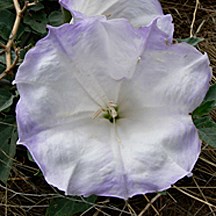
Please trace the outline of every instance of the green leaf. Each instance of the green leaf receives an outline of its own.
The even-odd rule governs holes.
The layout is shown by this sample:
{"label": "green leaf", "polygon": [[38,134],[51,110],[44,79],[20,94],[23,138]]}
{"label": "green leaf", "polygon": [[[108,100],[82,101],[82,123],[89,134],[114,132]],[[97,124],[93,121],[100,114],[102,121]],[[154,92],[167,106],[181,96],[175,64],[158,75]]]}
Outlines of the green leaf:
{"label": "green leaf", "polygon": [[4,0],[0,1],[0,11],[4,10],[5,9],[9,9],[14,7],[13,0]]}
{"label": "green leaf", "polygon": [[214,100],[216,104],[216,84],[215,84],[211,86],[210,87],[205,97],[204,101],[210,101]]}
{"label": "green leaf", "polygon": [[5,53],[3,53],[5,51],[2,49],[0,49],[0,52],[2,52],[1,56],[0,54],[0,64],[5,65],[6,65]]}
{"label": "green leaf", "polygon": [[11,87],[4,85],[0,85],[0,112],[1,112],[6,109],[10,107],[13,103],[13,100],[15,96],[10,92]]}
{"label": "green leaf", "polygon": [[202,103],[202,104],[194,110],[193,115],[194,116],[203,116],[209,114],[209,113],[215,106],[215,101],[205,101],[203,102]]}
{"label": "green leaf", "polygon": [[193,119],[195,125],[197,129],[210,128],[211,128],[215,127],[215,123],[216,124],[212,119],[210,116],[205,116],[201,117]]}
{"label": "green leaf", "polygon": [[215,84],[211,86],[208,91],[203,101],[200,106],[195,109],[193,113],[193,116],[203,116],[209,114],[212,109],[216,107],[216,84]]}
{"label": "green leaf", "polygon": [[179,42],[185,42],[193,46],[197,46],[196,45],[204,40],[204,38],[194,37],[187,37],[189,38],[180,39],[180,38],[176,40]]}
{"label": "green leaf", "polygon": [[64,14],[62,12],[58,11],[55,11],[51,12],[51,13],[48,18],[49,19],[49,23],[54,26],[58,26],[64,23]]}
{"label": "green leaf", "polygon": [[44,5],[40,3],[38,3],[35,5],[30,7],[29,10],[31,11],[35,11],[36,12],[41,10],[44,9]]}
{"label": "green leaf", "polygon": [[67,10],[63,8],[62,7],[62,11],[64,15],[64,22],[69,23],[71,22],[72,18],[72,17],[71,13]]}
{"label": "green leaf", "polygon": [[200,117],[196,119],[194,119],[194,123],[198,130],[199,135],[201,140],[210,145],[213,147],[216,147],[216,123],[212,120],[210,116],[203,116],[205,117]]}
{"label": "green leaf", "polygon": [[30,161],[35,163],[35,162],[32,156],[28,150],[27,152],[27,156],[29,160]]}
{"label": "green leaf", "polygon": [[1,139],[0,146],[0,181],[1,181],[5,184],[6,184],[9,176],[13,161],[13,158],[15,154],[16,147],[16,143],[17,137],[16,128],[15,124],[13,124],[1,121],[0,124],[0,141]]}
{"label": "green leaf", "polygon": [[202,103],[198,108],[194,110],[193,115],[193,117],[194,123],[198,130],[199,135],[202,141],[216,148],[216,124],[208,114],[210,113],[210,111],[216,107],[216,83],[209,88],[209,89]]}
{"label": "green leaf", "polygon": [[49,207],[48,208],[46,214],[46,216],[73,216],[73,215],[84,211],[91,207],[92,203],[96,203],[95,202],[97,198],[96,196],[91,196],[87,198],[86,198],[84,203],[81,199],[69,198],[57,198],[52,200]]}
{"label": "green leaf", "polygon": [[167,195],[167,191],[166,190],[164,191],[156,192],[159,194],[164,196]]}
{"label": "green leaf", "polygon": [[0,37],[6,41],[8,40],[11,30],[12,29],[15,18],[15,14],[11,13],[10,11],[5,9],[6,10],[1,10],[0,13]]}
{"label": "green leaf", "polygon": [[205,128],[201,129],[198,131],[200,136],[201,141],[202,140],[209,145],[215,148],[216,148],[216,127],[214,128]]}
{"label": "green leaf", "polygon": [[2,73],[6,68],[6,66],[2,64],[0,64],[0,73]]}
{"label": "green leaf", "polygon": [[42,35],[46,34],[47,30],[46,32],[46,26],[48,22],[45,12],[41,11],[38,13],[28,13],[28,14],[24,16],[23,22],[27,25],[33,30],[41,35]]}

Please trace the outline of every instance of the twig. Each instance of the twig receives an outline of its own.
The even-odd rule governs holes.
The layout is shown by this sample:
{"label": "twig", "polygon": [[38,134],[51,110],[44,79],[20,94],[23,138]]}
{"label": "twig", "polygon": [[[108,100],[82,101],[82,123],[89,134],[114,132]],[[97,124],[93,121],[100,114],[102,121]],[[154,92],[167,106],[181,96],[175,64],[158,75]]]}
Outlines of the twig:
{"label": "twig", "polygon": [[19,27],[23,14],[27,8],[28,4],[28,2],[25,2],[24,6],[21,10],[21,8],[19,4],[18,0],[13,0],[15,9],[16,11],[16,17],[11,33],[9,37],[9,39],[6,46],[6,49],[10,49],[12,46],[18,30],[19,28]]}
{"label": "twig", "polygon": [[[129,211],[131,216],[137,216],[136,212],[135,211],[132,207],[128,202],[127,200],[126,203],[125,203],[128,208]],[[123,207],[121,214],[122,216],[123,212],[124,208]]]}
{"label": "twig", "polygon": [[200,157],[201,160],[209,164],[210,165],[214,166],[215,168],[216,166],[216,164],[215,164],[212,162],[204,158]]}
{"label": "twig", "polygon": [[101,213],[105,216],[111,216],[111,215],[107,213],[96,207],[94,208],[97,210],[96,215]]}
{"label": "twig", "polygon": [[60,198],[64,198],[64,196],[59,194],[29,194],[15,191],[6,187],[2,185],[0,185],[0,189],[1,188],[8,191],[8,192],[12,193],[16,195],[26,196],[35,197],[49,197]]}
{"label": "twig", "polygon": [[[206,202],[208,202],[207,198],[206,198],[198,184],[194,177],[192,177],[194,182],[198,189],[203,198]],[[212,208],[210,207],[212,206],[208,206],[212,214],[212,216],[215,216],[215,214]]]}
{"label": "twig", "polygon": [[[23,209],[28,208],[26,209],[32,208],[30,209],[35,208],[47,208],[50,206],[48,205],[12,205],[8,204],[7,207],[10,208],[22,208],[20,209],[25,208]],[[4,207],[7,205],[5,204],[0,203],[0,207]]]}
{"label": "twig", "polygon": [[202,27],[206,21],[207,20],[202,20],[201,24],[200,24],[195,33],[195,36],[199,33]]}
{"label": "twig", "polygon": [[0,47],[4,49],[7,47],[2,43],[0,41]]}
{"label": "twig", "polygon": [[7,202],[8,194],[7,186],[6,184],[5,197],[5,216],[9,215],[7,214],[8,212]]}
{"label": "twig", "polygon": [[[154,198],[150,199],[152,200],[150,201],[149,202],[146,206],[140,213],[138,216],[143,216],[146,211],[147,211],[150,206],[152,207],[154,205],[152,205],[161,195],[162,194],[157,194]],[[156,209],[156,214],[159,215],[160,215],[158,211]],[[154,210],[155,212],[155,207],[153,208]]]}
{"label": "twig", "polygon": [[[92,206],[90,207],[86,210],[83,212],[82,213],[80,216],[84,216],[87,212],[95,208],[93,207],[95,206]],[[96,216],[96,215],[97,214],[93,215]],[[96,213],[97,213],[97,212],[96,211]],[[99,213],[99,212],[98,211],[98,213]]]}
{"label": "twig", "polygon": [[193,37],[193,28],[195,23],[196,17],[197,12],[199,4],[200,4],[199,0],[196,0],[196,2],[195,9],[194,9],[192,22],[190,28],[190,37]]}
{"label": "twig", "polygon": [[196,200],[209,206],[213,208],[216,208],[216,206],[199,198],[192,195],[193,194],[188,193],[185,191],[179,188],[174,185],[173,184],[173,188],[174,188],[186,195]]}
{"label": "twig", "polygon": [[[7,74],[9,74],[16,65],[18,63],[19,59],[19,49],[17,48],[16,52],[15,50],[16,55],[15,59],[11,65],[11,61],[8,63],[10,63],[9,67],[7,66],[6,70],[1,73],[0,76],[0,80],[4,78]],[[8,61],[9,61],[10,56],[11,58],[11,53],[9,56],[7,53],[6,51],[6,57],[8,55]]]}
{"label": "twig", "polygon": [[6,76],[7,75],[11,73],[13,69],[16,65],[19,59],[19,53],[18,49],[15,50],[16,54],[16,57],[14,61],[12,63],[11,49],[14,43],[14,40],[18,31],[22,17],[28,6],[31,6],[36,3],[28,3],[30,2],[26,1],[22,9],[21,8],[19,3],[18,0],[13,0],[14,5],[16,12],[16,16],[13,27],[10,34],[7,44],[5,45],[1,43],[0,46],[1,47],[4,49],[6,61],[6,69],[0,75],[0,80]]}

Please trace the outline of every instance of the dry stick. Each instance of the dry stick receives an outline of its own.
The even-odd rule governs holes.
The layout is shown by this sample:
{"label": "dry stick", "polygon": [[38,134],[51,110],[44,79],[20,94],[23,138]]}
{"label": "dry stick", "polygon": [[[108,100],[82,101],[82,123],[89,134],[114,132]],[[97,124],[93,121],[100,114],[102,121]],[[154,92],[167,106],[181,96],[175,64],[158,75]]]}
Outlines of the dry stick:
{"label": "dry stick", "polygon": [[[131,216],[137,216],[136,212],[135,211],[130,204],[126,201],[126,204],[130,213]],[[122,214],[124,209],[122,209],[121,215]]]}
{"label": "dry stick", "polygon": [[216,164],[215,164],[212,162],[204,158],[200,157],[199,159],[200,159],[205,162],[208,163],[208,164],[213,166],[216,167]]}
{"label": "dry stick", "polygon": [[8,193],[7,186],[6,184],[5,197],[5,216],[7,216],[8,210],[7,201]]}
{"label": "dry stick", "polygon": [[[11,65],[11,60],[10,61],[9,59],[11,59],[11,54],[9,50],[9,53],[7,53],[7,50],[6,53],[6,57],[8,54],[8,61],[8,62],[6,61],[8,64],[7,63],[7,67],[5,71],[0,74],[0,80],[6,76],[6,75],[10,73],[13,68],[15,67],[18,62],[19,58],[19,51],[20,49],[18,48],[15,50],[16,56],[14,61]],[[10,66],[8,66],[8,65],[10,62]],[[5,59],[7,60],[7,58]]]}
{"label": "dry stick", "polygon": [[159,213],[152,203],[145,194],[144,196],[147,201],[148,203],[149,201],[149,203],[154,211],[155,211],[158,216],[159,214]]}
{"label": "dry stick", "polygon": [[[194,182],[196,185],[200,193],[205,201],[208,202],[207,198],[206,198],[198,184],[194,177],[192,177]],[[215,216],[215,214],[212,208],[210,207],[212,206],[208,206],[212,214],[212,216]]]}
{"label": "dry stick", "polygon": [[196,200],[209,206],[213,208],[216,208],[216,206],[199,198],[194,196],[189,193],[188,193],[185,191],[179,188],[174,185],[173,184],[173,188],[174,188],[186,195]]}
{"label": "dry stick", "polygon": [[[95,212],[93,216],[98,216],[100,212],[98,211],[96,212]],[[84,214],[83,213],[79,216],[83,216]]]}
{"label": "dry stick", "polygon": [[101,213],[106,216],[111,216],[111,215],[107,213],[96,207],[94,208],[98,211],[96,212],[97,214],[96,215],[100,213]]}
{"label": "dry stick", "polygon": [[[178,186],[178,188],[185,189],[197,189],[197,187],[195,186]],[[216,186],[199,186],[200,189],[216,189]]]}
{"label": "dry stick", "polygon": [[6,46],[2,43],[0,41],[0,47],[4,49],[5,49]]}
{"label": "dry stick", "polygon": [[[50,206],[48,205],[14,205],[8,204],[7,207],[10,208],[21,208],[19,209],[28,208],[26,209],[31,208],[47,208]],[[2,203],[0,203],[0,207],[5,207],[6,205]]]}
{"label": "dry stick", "polygon": [[18,61],[19,57],[19,49],[17,49],[15,50],[16,54],[16,57],[13,63],[12,64],[11,57],[11,47],[13,46],[14,40],[16,36],[22,17],[23,14],[29,5],[33,5],[31,4],[28,3],[30,2],[26,1],[23,8],[21,9],[20,5],[18,1],[19,0],[13,0],[14,5],[16,12],[16,18],[10,35],[8,41],[6,45],[2,44],[0,44],[1,47],[4,48],[6,60],[6,70],[0,74],[0,80],[6,76],[7,74],[11,73],[12,70],[16,65]]}
{"label": "dry stick", "polygon": [[199,33],[202,27],[206,21],[207,20],[202,20],[201,24],[199,25],[195,33],[195,36]]}
{"label": "dry stick", "polygon": [[[92,206],[90,207],[86,210],[83,212],[82,213],[80,216],[84,216],[87,212],[95,208],[93,207],[95,206]],[[93,216],[97,216],[95,213]],[[97,212],[96,211],[96,213],[97,213]],[[99,213],[98,212],[98,214],[99,214]]]}
{"label": "dry stick", "polygon": [[168,196],[176,203],[177,203],[177,200],[168,192],[167,191]]}
{"label": "dry stick", "polygon": [[199,0],[196,0],[196,3],[194,11],[193,16],[192,22],[190,28],[190,37],[193,37],[193,29],[196,18],[196,16],[199,4],[200,4]]}
{"label": "dry stick", "polygon": [[[147,211],[150,206],[154,206],[152,205],[161,195],[162,194],[158,194],[153,198],[151,200],[142,211],[143,212],[139,212],[141,213],[137,216],[143,216],[146,211]],[[158,214],[159,216],[159,213]]]}

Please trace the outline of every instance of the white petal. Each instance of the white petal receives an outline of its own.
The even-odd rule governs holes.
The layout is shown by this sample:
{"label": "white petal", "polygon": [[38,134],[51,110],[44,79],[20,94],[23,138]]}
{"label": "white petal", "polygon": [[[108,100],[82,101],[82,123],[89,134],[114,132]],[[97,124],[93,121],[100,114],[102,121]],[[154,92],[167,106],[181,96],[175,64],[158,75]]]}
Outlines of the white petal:
{"label": "white petal", "polygon": [[163,15],[162,9],[159,1],[155,0],[135,0],[131,1],[127,0],[111,0],[107,1],[101,0],[60,0],[60,3],[74,15],[76,20],[80,18],[84,15],[90,16],[99,15],[106,15],[109,19],[120,18],[124,18],[128,20],[133,25],[137,27],[143,26],[149,24],[154,18],[158,16]]}
{"label": "white petal", "polygon": [[[46,179],[49,183],[73,195],[83,194],[83,195],[104,193],[104,191],[110,191],[112,187],[118,187],[111,184],[107,189],[104,184],[105,182],[114,181],[116,180],[115,173],[115,167],[110,144],[110,131],[109,127],[111,123],[104,119],[102,120],[96,119],[98,120],[87,118],[83,120],[75,121],[71,123],[59,125],[43,131],[31,137],[28,141],[28,147],[34,158],[41,168]],[[112,194],[116,194],[114,190]]]}
{"label": "white petal", "polygon": [[[109,100],[116,101],[121,83],[121,79],[125,77],[131,77],[135,71],[138,57],[142,51],[143,43],[142,38],[137,35],[137,31],[132,28],[126,21],[102,21],[90,19],[88,21],[78,23],[74,25],[67,24],[58,28],[50,28],[50,32],[48,36],[40,41],[27,55],[23,63],[19,69],[15,81],[22,98],[18,106],[17,110],[20,121],[18,121],[20,131],[25,131],[26,135],[22,132],[23,136],[29,136],[29,131],[33,130],[38,131],[59,123],[73,119],[79,114],[83,114],[84,117],[93,115],[98,109],[105,106]],[[21,114],[23,108],[26,114]],[[132,42],[130,38],[135,38]]]}
{"label": "white petal", "polygon": [[177,181],[177,180],[190,173],[197,159],[200,152],[200,143],[198,135],[190,116],[186,116],[172,113],[171,109],[153,108],[147,108],[143,110],[136,110],[136,106],[130,110],[127,110],[127,117],[121,119],[117,122],[118,126],[118,133],[121,140],[121,153],[123,158],[124,170],[127,180],[128,195],[131,196],[141,192],[145,193],[164,190],[168,188]]}
{"label": "white petal", "polygon": [[209,60],[206,54],[203,54],[190,45],[185,43],[177,44],[170,44],[165,34],[158,29],[156,23],[147,28],[143,28],[143,35],[148,34],[148,39],[146,40],[145,47],[138,63],[136,72],[130,82],[124,85],[122,91],[127,95],[130,91],[138,101],[142,102],[144,108],[146,106],[151,107],[158,107],[162,106],[171,107],[185,113],[192,112],[202,101],[208,89],[211,76],[211,70],[209,66]]}
{"label": "white petal", "polygon": [[51,184],[71,195],[83,195],[87,196],[93,194],[108,196],[115,196],[126,199],[136,194],[159,191],[168,188],[179,179],[191,172],[191,171],[200,151],[200,142],[197,134],[190,117],[178,115],[171,115],[167,110],[153,109],[146,109],[144,113],[137,112],[133,113],[127,118],[120,119],[117,123],[117,131],[115,130],[114,125],[104,119],[88,119],[82,120],[45,130],[32,137],[28,142],[27,146],[42,170],[47,181]]}

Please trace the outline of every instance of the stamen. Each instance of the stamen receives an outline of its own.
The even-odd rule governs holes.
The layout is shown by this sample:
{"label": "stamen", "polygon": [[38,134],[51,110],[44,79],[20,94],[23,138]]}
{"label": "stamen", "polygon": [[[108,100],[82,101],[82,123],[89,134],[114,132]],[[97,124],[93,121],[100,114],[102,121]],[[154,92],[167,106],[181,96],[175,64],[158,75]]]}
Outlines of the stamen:
{"label": "stamen", "polygon": [[104,108],[102,107],[95,112],[92,117],[94,119],[102,115],[103,113],[103,117],[108,120],[112,123],[113,123],[114,128],[115,132],[115,136],[116,140],[119,144],[121,144],[121,140],[118,133],[116,121],[119,117],[118,112],[118,108],[117,104],[112,101],[109,101],[106,108]]}
{"label": "stamen", "polygon": [[102,111],[103,112],[101,108],[99,109],[93,114],[92,118],[94,119],[101,115]]}
{"label": "stamen", "polygon": [[108,110],[107,110],[109,114],[110,114],[113,119],[115,119],[118,115],[116,110],[117,106],[117,104],[112,101],[109,101],[108,106]]}
{"label": "stamen", "polygon": [[118,112],[117,108],[118,108],[117,104],[112,101],[109,101],[106,108],[101,107],[101,108],[94,113],[92,117],[94,119],[98,117],[99,117],[102,113],[104,118],[109,120],[111,123],[115,123],[114,122],[118,117]]}

